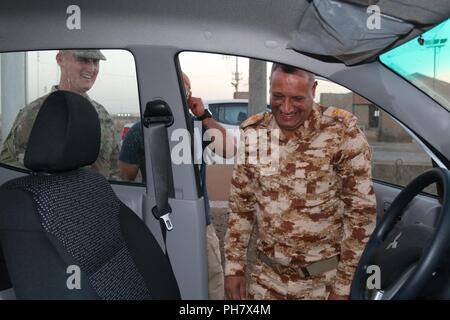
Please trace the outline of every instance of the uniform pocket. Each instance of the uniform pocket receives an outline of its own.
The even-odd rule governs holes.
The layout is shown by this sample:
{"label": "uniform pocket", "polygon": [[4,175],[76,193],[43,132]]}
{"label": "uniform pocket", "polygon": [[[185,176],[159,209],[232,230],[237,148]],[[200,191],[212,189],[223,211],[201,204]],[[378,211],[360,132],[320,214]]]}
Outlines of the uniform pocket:
{"label": "uniform pocket", "polygon": [[325,193],[329,192],[332,185],[332,173],[330,169],[330,164],[323,164],[319,166],[314,166],[317,168],[314,170],[308,171],[306,175],[307,185],[308,185],[309,193],[316,195]]}
{"label": "uniform pocket", "polygon": [[309,165],[305,175],[305,186],[306,192],[305,196],[306,204],[305,202],[306,207],[314,207],[323,205],[335,197],[334,185],[335,187],[334,179],[334,175],[332,171],[332,168],[329,163],[328,159],[322,158],[313,158],[308,160]]}

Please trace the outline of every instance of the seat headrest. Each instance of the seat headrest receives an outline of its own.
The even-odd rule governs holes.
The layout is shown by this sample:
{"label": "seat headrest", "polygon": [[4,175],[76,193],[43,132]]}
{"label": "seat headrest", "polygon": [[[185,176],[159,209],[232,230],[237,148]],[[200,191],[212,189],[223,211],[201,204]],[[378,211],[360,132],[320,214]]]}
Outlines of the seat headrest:
{"label": "seat headrest", "polygon": [[97,112],[89,100],[78,94],[66,91],[59,90],[52,93],[47,97],[39,111],[31,131],[24,157],[24,165],[29,169],[36,172],[45,172],[52,173],[70,171],[91,164],[96,161],[99,153],[101,136],[100,124]]}

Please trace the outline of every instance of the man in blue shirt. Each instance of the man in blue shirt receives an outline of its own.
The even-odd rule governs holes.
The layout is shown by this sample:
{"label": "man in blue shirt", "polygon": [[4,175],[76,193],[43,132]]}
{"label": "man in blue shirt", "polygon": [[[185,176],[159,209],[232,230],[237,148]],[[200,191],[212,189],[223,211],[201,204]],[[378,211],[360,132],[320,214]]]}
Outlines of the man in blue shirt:
{"label": "man in blue shirt", "polygon": [[[206,184],[206,164],[202,161],[200,168],[202,190],[204,199],[207,229],[208,280],[209,299],[219,300],[224,298],[224,277],[218,238],[211,220],[211,215]],[[208,147],[212,148],[217,155],[224,157],[233,157],[236,152],[236,145],[234,137],[222,126],[211,117],[211,113],[205,109],[201,98],[196,97],[192,97],[190,81],[188,77],[183,73],[183,79],[188,106],[192,114],[192,121],[201,121],[202,126],[205,131],[214,129],[215,133],[220,135],[221,137],[217,139],[212,135],[211,143],[203,143],[203,148]],[[134,181],[140,169],[143,181],[145,181],[145,157],[143,136],[141,123],[137,122],[131,127],[124,139],[119,156],[119,167],[121,178],[128,181]]]}
{"label": "man in blue shirt", "polygon": [[129,130],[123,140],[122,145],[119,156],[119,163],[120,175],[123,180],[130,181],[135,181],[137,177],[139,170],[141,171],[142,181],[144,182],[146,177],[145,164],[145,158],[144,145],[141,122],[136,122]]}

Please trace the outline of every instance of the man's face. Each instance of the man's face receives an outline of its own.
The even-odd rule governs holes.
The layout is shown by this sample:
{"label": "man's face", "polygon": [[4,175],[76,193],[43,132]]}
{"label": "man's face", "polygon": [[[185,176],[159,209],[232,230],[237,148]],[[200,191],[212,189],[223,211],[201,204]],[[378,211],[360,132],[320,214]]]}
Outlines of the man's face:
{"label": "man's face", "polygon": [[309,116],[313,107],[315,90],[317,83],[310,80],[306,74],[302,72],[288,73],[283,72],[282,68],[277,68],[271,76],[270,87],[270,102],[273,114],[278,125],[282,131],[293,131],[300,127]]}
{"label": "man's face", "polygon": [[68,52],[60,52],[57,56],[57,60],[58,64],[61,68],[61,79],[60,83],[63,89],[75,92],[81,94],[85,94],[94,85],[99,69],[99,60],[90,58],[77,57]]}

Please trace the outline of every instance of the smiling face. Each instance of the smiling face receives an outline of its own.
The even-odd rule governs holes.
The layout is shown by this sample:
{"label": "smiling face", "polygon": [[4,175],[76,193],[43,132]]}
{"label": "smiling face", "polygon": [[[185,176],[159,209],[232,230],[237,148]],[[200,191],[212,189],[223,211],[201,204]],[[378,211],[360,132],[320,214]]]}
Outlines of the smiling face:
{"label": "smiling face", "polygon": [[317,83],[312,76],[302,70],[296,69],[288,73],[284,71],[282,67],[278,67],[272,73],[270,81],[270,96],[272,111],[278,125],[285,134],[289,136],[307,120],[312,110],[314,100],[315,91]]}
{"label": "smiling face", "polygon": [[78,57],[69,52],[61,51],[56,56],[57,62],[61,69],[61,77],[59,87],[60,90],[65,90],[74,92],[83,95],[85,95],[87,91],[91,89],[95,81],[99,71],[99,60],[97,59]]}

